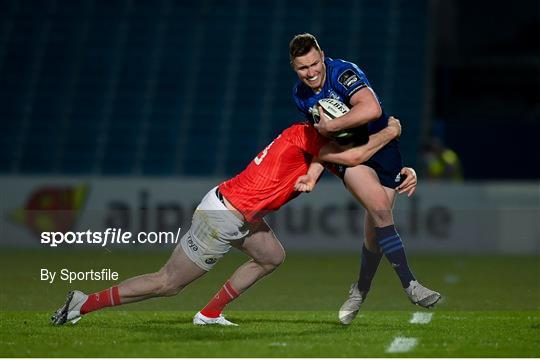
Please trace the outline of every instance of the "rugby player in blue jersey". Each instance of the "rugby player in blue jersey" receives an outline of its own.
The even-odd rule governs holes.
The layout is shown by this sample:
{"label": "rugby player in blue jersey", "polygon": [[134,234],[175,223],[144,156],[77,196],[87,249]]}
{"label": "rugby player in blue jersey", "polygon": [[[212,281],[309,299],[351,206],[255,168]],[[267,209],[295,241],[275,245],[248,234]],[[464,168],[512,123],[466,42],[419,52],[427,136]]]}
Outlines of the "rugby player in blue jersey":
{"label": "rugby player in blue jersey", "polygon": [[[409,267],[402,241],[394,225],[392,210],[397,191],[401,193],[400,184],[403,180],[402,163],[398,140],[394,139],[363,164],[353,167],[330,164],[326,166],[343,180],[346,187],[366,209],[363,245],[359,278],[350,288],[349,297],[342,306],[339,312],[339,319],[344,324],[350,324],[356,316],[370,289],[371,284],[383,254],[390,262],[411,302],[424,307],[432,307],[442,298],[440,294],[425,287],[418,282]],[[289,44],[291,65],[299,78],[293,89],[293,98],[299,110],[317,129],[320,134],[341,141],[358,144],[366,142],[369,135],[378,132],[386,126],[389,118],[382,109],[381,104],[364,73],[357,65],[346,61],[325,57],[315,37],[310,34],[301,34],[294,37]],[[334,98],[346,104],[351,110],[344,115],[331,121],[320,111],[320,120],[315,122],[312,115],[318,101],[324,98]],[[312,188],[317,178],[307,176],[301,180]],[[321,164],[313,163],[309,173],[314,174],[313,168],[319,168],[319,175],[324,170]],[[341,138],[335,136],[345,131],[351,133],[349,137]]]}

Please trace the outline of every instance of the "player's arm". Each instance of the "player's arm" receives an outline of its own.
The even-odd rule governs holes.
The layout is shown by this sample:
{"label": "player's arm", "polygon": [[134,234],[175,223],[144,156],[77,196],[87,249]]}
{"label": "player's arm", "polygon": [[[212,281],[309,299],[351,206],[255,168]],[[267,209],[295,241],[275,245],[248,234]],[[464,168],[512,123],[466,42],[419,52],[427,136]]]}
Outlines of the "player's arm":
{"label": "player's arm", "polygon": [[330,121],[327,117],[321,116],[319,123],[315,125],[318,131],[324,136],[328,136],[332,133],[344,130],[345,129],[354,128],[366,124],[371,121],[378,119],[382,114],[382,110],[378,100],[375,94],[371,88],[366,86],[354,93],[349,101],[352,107],[350,111],[344,115]]}
{"label": "player's arm", "polygon": [[304,192],[311,192],[314,188],[319,178],[324,170],[324,167],[318,158],[314,158],[311,163],[306,174],[299,177],[296,182],[294,186],[295,191]]}
{"label": "player's arm", "polygon": [[370,135],[368,143],[363,145],[346,149],[333,142],[330,142],[322,147],[319,153],[319,160],[341,164],[348,166],[356,166],[366,161],[389,142],[401,134],[401,126],[399,120],[393,117],[389,117],[388,126],[382,130],[374,134]]}

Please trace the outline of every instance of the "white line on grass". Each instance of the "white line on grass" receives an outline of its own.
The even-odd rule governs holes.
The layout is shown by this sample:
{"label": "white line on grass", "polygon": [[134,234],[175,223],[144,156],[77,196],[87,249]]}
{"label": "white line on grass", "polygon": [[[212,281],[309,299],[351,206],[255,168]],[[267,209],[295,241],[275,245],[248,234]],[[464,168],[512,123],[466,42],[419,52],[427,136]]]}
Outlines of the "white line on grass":
{"label": "white line on grass", "polygon": [[433,313],[421,312],[415,312],[409,322],[412,324],[425,324],[429,323],[432,319],[433,315]]}
{"label": "white line on grass", "polygon": [[411,350],[417,345],[418,341],[416,338],[396,337],[392,342],[388,348],[386,350],[387,353],[402,353],[407,352]]}
{"label": "white line on grass", "polygon": [[269,346],[280,347],[286,347],[288,344],[285,342],[274,342],[269,344],[271,345]]}

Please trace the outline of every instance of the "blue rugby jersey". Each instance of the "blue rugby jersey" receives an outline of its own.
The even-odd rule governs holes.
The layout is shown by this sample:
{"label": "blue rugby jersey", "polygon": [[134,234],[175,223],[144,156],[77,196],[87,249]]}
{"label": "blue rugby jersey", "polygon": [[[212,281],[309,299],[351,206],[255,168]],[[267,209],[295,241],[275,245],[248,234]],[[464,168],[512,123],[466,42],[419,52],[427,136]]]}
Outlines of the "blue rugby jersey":
{"label": "blue rugby jersey", "polygon": [[[307,120],[313,123],[313,118],[309,111],[320,99],[327,98],[333,98],[341,101],[350,107],[350,99],[356,92],[365,87],[371,87],[369,81],[363,71],[356,64],[342,60],[325,57],[326,73],[326,78],[322,89],[317,95],[306,85],[302,81],[298,79],[293,88],[293,98],[299,111],[305,116]],[[384,112],[380,118],[368,123],[368,133],[372,134],[381,130],[387,125],[388,117]]]}

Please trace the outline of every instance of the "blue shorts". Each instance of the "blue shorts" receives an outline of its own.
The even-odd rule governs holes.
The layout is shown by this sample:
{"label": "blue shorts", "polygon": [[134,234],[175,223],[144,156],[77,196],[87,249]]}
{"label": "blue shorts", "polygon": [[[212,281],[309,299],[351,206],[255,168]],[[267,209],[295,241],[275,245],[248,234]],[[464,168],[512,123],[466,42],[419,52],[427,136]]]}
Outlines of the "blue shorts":
{"label": "blue shorts", "polygon": [[[381,184],[386,187],[394,189],[405,179],[400,173],[402,167],[402,159],[399,147],[399,140],[394,139],[381,149],[374,156],[364,163],[362,164],[370,167],[375,170],[379,178]],[[329,169],[343,180],[346,171],[348,167],[344,165],[334,165],[333,169],[330,167]]]}

